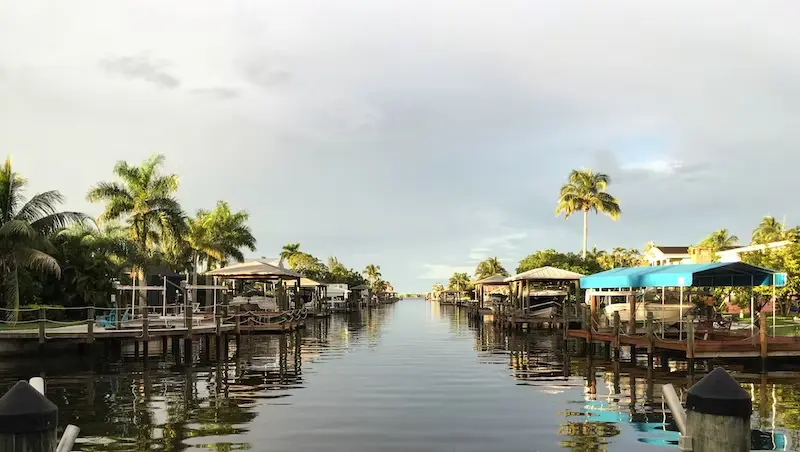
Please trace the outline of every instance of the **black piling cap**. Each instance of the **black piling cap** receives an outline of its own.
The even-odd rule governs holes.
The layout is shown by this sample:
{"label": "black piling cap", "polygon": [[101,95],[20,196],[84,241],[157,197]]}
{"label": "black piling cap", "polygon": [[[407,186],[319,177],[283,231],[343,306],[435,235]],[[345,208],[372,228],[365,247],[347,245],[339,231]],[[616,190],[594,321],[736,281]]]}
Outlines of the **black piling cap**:
{"label": "black piling cap", "polygon": [[0,399],[0,434],[32,433],[56,429],[58,420],[58,407],[40,393],[27,382],[20,381],[15,385]]}
{"label": "black piling cap", "polygon": [[689,389],[686,402],[686,410],[707,414],[745,418],[749,419],[752,412],[752,402],[749,394],[721,367],[717,367]]}

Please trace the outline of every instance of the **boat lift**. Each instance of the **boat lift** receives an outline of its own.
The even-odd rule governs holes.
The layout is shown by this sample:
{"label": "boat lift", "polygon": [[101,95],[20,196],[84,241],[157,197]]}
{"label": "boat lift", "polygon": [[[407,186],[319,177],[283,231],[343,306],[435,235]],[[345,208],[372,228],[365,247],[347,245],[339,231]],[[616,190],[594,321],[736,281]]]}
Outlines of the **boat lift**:
{"label": "boat lift", "polygon": [[139,291],[156,291],[162,293],[162,315],[167,316],[167,291],[169,286],[173,286],[177,291],[181,291],[188,302],[192,304],[194,310],[199,309],[199,305],[195,305],[193,300],[191,300],[191,290],[213,290],[213,305],[212,312],[216,317],[218,301],[218,291],[227,291],[232,289],[226,286],[214,284],[210,285],[192,285],[183,280],[178,285],[170,281],[165,275],[163,278],[163,285],[153,286],[151,285],[137,286],[134,278],[132,285],[121,285],[115,281],[114,288],[119,292],[131,291],[132,295]]}

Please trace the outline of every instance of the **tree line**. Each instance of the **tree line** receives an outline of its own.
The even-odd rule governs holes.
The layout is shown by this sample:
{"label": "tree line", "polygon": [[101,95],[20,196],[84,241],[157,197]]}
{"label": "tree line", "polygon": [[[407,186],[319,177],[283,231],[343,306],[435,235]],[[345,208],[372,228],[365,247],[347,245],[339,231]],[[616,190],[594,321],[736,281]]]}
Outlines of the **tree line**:
{"label": "tree line", "polygon": [[[572,170],[565,183],[560,189],[555,213],[568,218],[575,213],[582,213],[584,222],[582,248],[580,253],[558,251],[554,249],[539,250],[521,259],[514,272],[520,273],[536,268],[550,266],[588,275],[614,268],[648,265],[644,255],[657,244],[650,242],[641,249],[620,247],[607,251],[587,248],[589,213],[604,214],[615,220],[619,218],[622,212],[619,201],[606,191],[611,182],[610,176],[587,169]],[[776,290],[785,311],[796,301],[796,295],[800,294],[800,226],[789,227],[771,216],[765,216],[751,232],[748,244],[755,245],[786,241],[789,245],[742,253],[741,258],[743,262],[787,273],[787,285]],[[726,228],[721,228],[689,247],[690,254],[698,256],[701,260],[711,262],[718,260],[718,252],[741,245],[741,241]],[[447,282],[447,289],[460,292],[472,290],[474,282],[497,274],[505,276],[510,275],[497,257],[490,257],[479,263],[472,276],[465,272],[455,272]],[[445,285],[438,283],[433,286],[432,291],[437,294],[445,289]],[[763,293],[767,288],[757,288],[758,292]],[[747,297],[738,297],[741,301]]]}
{"label": "tree line", "polygon": [[[88,189],[86,200],[103,205],[103,212],[96,220],[81,212],[59,211],[64,198],[56,189],[26,197],[27,180],[14,170],[11,159],[7,158],[0,171],[0,306],[7,308],[7,320],[17,320],[20,305],[104,306],[114,292],[113,281],[147,284],[147,270],[156,267],[191,275],[194,283],[201,268],[216,268],[232,262],[242,262],[246,251],[255,251],[257,242],[248,223],[250,217],[246,211],[234,211],[226,201],[218,201],[212,209],[202,209],[189,216],[175,197],[179,186],[179,175],[163,173],[164,156],[156,154],[136,166],[122,160],[113,167],[113,179],[99,182]],[[354,285],[370,283],[375,289],[392,287],[381,278],[379,266],[370,265],[361,273],[347,268],[333,256],[325,266],[312,256],[299,250],[299,244],[289,244],[281,251],[281,258],[305,276],[325,282],[339,282]]]}

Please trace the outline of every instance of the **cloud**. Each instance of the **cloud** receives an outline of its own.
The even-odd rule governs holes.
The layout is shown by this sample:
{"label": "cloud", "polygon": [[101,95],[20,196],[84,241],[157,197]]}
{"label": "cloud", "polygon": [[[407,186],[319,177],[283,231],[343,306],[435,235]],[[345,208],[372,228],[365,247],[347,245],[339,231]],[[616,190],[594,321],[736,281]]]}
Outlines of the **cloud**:
{"label": "cloud", "polygon": [[[616,1],[613,8],[598,2],[506,2],[503,7],[454,0],[362,2],[197,1],[193,15],[155,1],[89,0],[40,8],[29,2],[10,2],[0,17],[0,51],[6,76],[0,79],[0,148],[14,152],[19,170],[31,181],[31,191],[59,189],[68,197],[67,207],[96,213],[100,206],[85,203],[86,186],[109,177],[115,160],[139,161],[154,151],[166,153],[168,169],[181,175],[180,199],[189,212],[223,198],[250,212],[261,255],[274,255],[286,242],[297,242],[321,257],[336,255],[350,268],[375,263],[399,290],[425,290],[431,281],[416,278],[431,271],[421,263],[434,263],[447,277],[456,268],[473,270],[478,257],[499,256],[508,267],[536,249],[580,250],[583,226],[580,215],[566,220],[554,216],[557,193],[572,168],[589,167],[612,175],[609,191],[622,202],[623,215],[616,223],[601,215],[589,215],[589,243],[602,248],[643,246],[647,242],[689,244],[722,227],[745,237],[766,213],[800,224],[800,207],[792,197],[800,188],[794,173],[800,164],[800,53],[795,1],[750,2],[741,0]],[[239,91],[233,102],[207,102],[205,98],[233,100],[226,88]],[[120,84],[108,74],[144,82]],[[169,97],[150,86],[172,89]],[[74,158],[62,163],[65,148]]]}
{"label": "cloud", "polygon": [[146,55],[138,55],[134,56],[111,57],[100,60],[100,66],[109,73],[120,75],[127,78],[143,80],[160,87],[170,89],[174,89],[180,86],[180,80],[166,71],[167,63],[162,61],[155,61]]}
{"label": "cloud", "polygon": [[221,87],[216,87],[212,88],[205,88],[195,89],[190,92],[198,95],[216,99],[221,100],[226,100],[235,98],[239,96],[238,91],[234,89]]}
{"label": "cloud", "polygon": [[466,266],[454,266],[443,264],[423,264],[423,273],[418,276],[418,279],[427,280],[448,280],[455,272],[463,272],[471,275],[474,270],[474,267]]}

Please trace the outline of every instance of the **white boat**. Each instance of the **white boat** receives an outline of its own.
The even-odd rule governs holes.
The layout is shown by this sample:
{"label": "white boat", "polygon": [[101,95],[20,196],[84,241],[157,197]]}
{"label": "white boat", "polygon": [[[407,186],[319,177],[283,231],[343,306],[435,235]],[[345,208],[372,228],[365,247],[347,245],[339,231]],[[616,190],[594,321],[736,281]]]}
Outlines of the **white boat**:
{"label": "white boat", "polygon": [[568,295],[566,291],[556,290],[539,290],[530,293],[528,306],[522,310],[529,316],[537,318],[551,318],[558,317],[564,300]]}
{"label": "white boat", "polygon": [[[664,304],[657,302],[644,302],[638,301],[636,305],[636,317],[637,321],[645,322],[649,312],[653,312],[653,320],[669,324],[679,323],[681,316],[681,308],[679,304],[668,303]],[[609,319],[613,318],[614,312],[618,312],[620,317],[621,322],[626,323],[630,317],[629,304],[624,302],[611,304],[604,307],[605,314]],[[683,305],[683,313],[685,314],[691,309],[692,305]]]}

